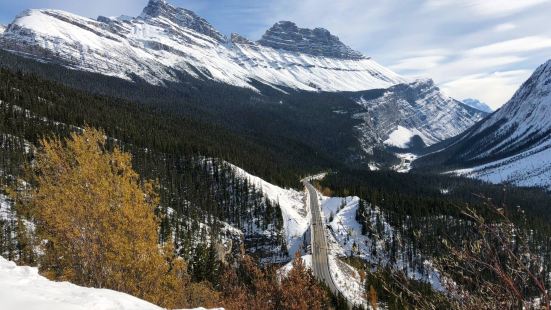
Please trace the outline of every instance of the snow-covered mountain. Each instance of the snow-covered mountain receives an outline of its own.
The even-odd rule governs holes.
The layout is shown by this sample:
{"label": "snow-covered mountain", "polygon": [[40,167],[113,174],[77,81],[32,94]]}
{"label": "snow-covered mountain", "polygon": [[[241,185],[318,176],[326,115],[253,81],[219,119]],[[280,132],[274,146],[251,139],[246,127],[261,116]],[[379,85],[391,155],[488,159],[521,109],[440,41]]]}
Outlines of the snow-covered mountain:
{"label": "snow-covered mountain", "polygon": [[5,25],[0,24],[0,35],[5,31],[6,27]]}
{"label": "snow-covered mountain", "polygon": [[497,183],[508,182],[525,186],[544,186],[551,189],[551,59],[538,68],[503,107],[452,141],[447,142],[448,146],[444,149],[421,158],[420,163],[439,162],[445,165],[459,165],[468,169],[459,170],[460,174],[471,176]]}
{"label": "snow-covered mountain", "polygon": [[115,18],[101,17],[95,20],[56,10],[28,10],[18,15],[0,38],[0,48],[42,60],[60,63],[72,68],[128,79],[138,77],[154,84],[162,84],[166,81],[178,81],[180,72],[184,72],[196,78],[214,80],[241,87],[251,87],[254,80],[275,86],[282,86],[302,90],[353,91],[388,87],[407,80],[346,46],[325,29],[301,29],[289,22],[276,23],[257,44],[234,34],[229,40],[205,20],[189,10],[174,7],[163,0],[150,0],[140,16]]}
{"label": "snow-covered mountain", "polygon": [[[414,81],[399,75],[347,46],[325,28],[303,29],[288,21],[279,22],[265,32],[260,40],[254,42],[238,34],[232,34],[229,39],[192,11],[172,6],[164,0],[150,0],[139,17],[99,17],[95,20],[56,10],[28,10],[17,16],[0,37],[0,48],[21,55],[44,62],[56,63],[75,70],[97,73],[129,80],[140,79],[152,84],[169,86],[188,81],[189,77],[199,80],[215,81],[257,91],[259,82],[283,91],[291,89],[308,91],[343,92],[360,105],[352,103],[345,113],[363,121],[357,128],[358,137],[363,151],[369,153],[384,142],[394,146],[406,146],[412,137],[419,136],[417,145],[430,145],[460,133],[482,118],[484,114],[440,93],[439,89],[429,80]],[[373,91],[378,94],[386,88],[382,97],[363,93]]]}
{"label": "snow-covered mountain", "polygon": [[485,103],[477,99],[467,98],[469,99],[464,99],[462,102],[467,105],[474,108],[488,113],[492,113],[493,111],[494,110]]}
{"label": "snow-covered mountain", "polygon": [[442,94],[437,86],[429,79],[425,79],[406,84],[396,85],[376,94],[372,92],[360,93],[356,100],[365,112],[358,113],[354,116],[362,120],[362,124],[358,128],[365,149],[379,142],[383,142],[387,145],[403,148],[423,145],[430,145],[460,134],[488,114],[478,110]]}

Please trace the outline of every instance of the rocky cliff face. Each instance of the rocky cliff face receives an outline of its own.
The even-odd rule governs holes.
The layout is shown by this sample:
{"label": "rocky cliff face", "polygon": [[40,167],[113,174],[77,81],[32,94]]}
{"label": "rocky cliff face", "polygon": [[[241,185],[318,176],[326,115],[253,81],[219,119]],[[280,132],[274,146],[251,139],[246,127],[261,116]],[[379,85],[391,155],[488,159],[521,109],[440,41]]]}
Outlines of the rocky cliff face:
{"label": "rocky cliff face", "polygon": [[144,9],[140,17],[145,20],[153,20],[166,19],[182,27],[190,29],[198,33],[206,35],[214,39],[219,42],[223,43],[227,41],[226,37],[215,29],[210,23],[193,12],[189,10],[181,8],[177,8],[170,5],[164,0],[151,0]]}
{"label": "rocky cliff face", "polygon": [[265,33],[258,43],[264,46],[289,51],[302,53],[317,56],[327,57],[341,59],[361,59],[365,57],[362,54],[353,50],[341,42],[338,37],[334,36],[327,30],[322,28],[308,29],[300,28],[294,23],[287,21],[282,21],[277,23]]}
{"label": "rocky cliff face", "polygon": [[[424,145],[430,145],[460,134],[488,114],[463,104],[458,101],[444,95],[440,91],[434,84],[432,80],[426,79],[406,84],[396,85],[374,95],[370,92],[357,95],[355,101],[366,111],[354,115],[364,122],[358,128],[363,138],[363,144],[367,147],[382,142],[388,145],[402,148],[407,147],[409,142],[415,142],[414,137],[418,135]],[[421,141],[417,140],[418,147]]]}

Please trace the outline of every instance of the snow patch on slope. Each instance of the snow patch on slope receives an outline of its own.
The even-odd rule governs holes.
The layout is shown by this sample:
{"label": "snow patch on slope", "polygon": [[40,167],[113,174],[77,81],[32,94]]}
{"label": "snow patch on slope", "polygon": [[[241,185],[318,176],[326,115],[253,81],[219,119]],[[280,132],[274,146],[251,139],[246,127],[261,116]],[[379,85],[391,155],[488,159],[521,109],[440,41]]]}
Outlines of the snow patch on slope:
{"label": "snow patch on slope", "polygon": [[[327,238],[330,245],[329,265],[332,279],[338,289],[344,296],[349,301],[353,304],[367,306],[365,290],[359,274],[357,270],[349,265],[341,261],[338,257],[348,256],[346,248],[351,248],[352,243],[347,244],[341,243],[335,247],[334,238]],[[337,227],[345,227],[348,232],[355,235],[359,232],[361,233],[361,226],[355,219],[355,209],[351,206],[357,206],[360,198],[356,197],[339,198],[341,197],[323,197],[321,205],[322,207],[322,216],[331,227],[331,231],[335,231]],[[334,220],[329,222],[330,218]]]}
{"label": "snow patch on slope", "polygon": [[[395,263],[391,263],[390,256],[390,250],[385,243],[388,243],[393,238],[394,228],[384,220],[384,214],[378,207],[373,210],[370,218],[371,226],[376,227],[378,220],[383,228],[383,234],[374,239],[370,238],[369,235],[362,235],[362,229],[360,224],[356,219],[356,213],[359,207],[360,198],[355,197],[323,197],[321,201],[323,215],[330,228],[328,234],[328,240],[331,254],[337,257],[341,257],[354,255],[363,259],[372,265],[385,266],[390,265],[393,269],[401,271],[407,270],[407,276],[412,279],[429,283],[435,290],[443,290],[438,271],[434,269],[429,261],[424,261],[425,268],[424,273],[414,269],[405,257],[398,256]],[[357,291],[358,299],[362,290],[357,290],[353,277],[345,285]],[[420,256],[414,258],[418,260],[424,259]],[[332,214],[332,221],[329,220]]]}
{"label": "snow patch on slope", "polygon": [[305,209],[304,198],[304,192],[300,192],[293,189],[285,189],[269,183],[258,177],[250,174],[238,167],[230,164],[236,175],[246,179],[253,185],[263,193],[265,197],[275,203],[279,204],[281,208],[288,252],[290,257],[294,257],[295,252],[301,251],[303,236],[308,229],[310,224],[310,218],[309,211]]}
{"label": "snow patch on slope", "polygon": [[406,148],[411,139],[411,138],[416,135],[410,130],[404,127],[398,125],[397,129],[390,133],[388,139],[384,141],[384,144],[401,148]]}
{"label": "snow patch on slope", "polygon": [[12,209],[12,205],[8,197],[2,194],[0,194],[0,220],[9,220],[14,218],[14,213]]}
{"label": "snow patch on slope", "polygon": [[32,310],[52,309],[61,310],[162,310],[162,308],[140,299],[127,294],[111,290],[82,287],[66,282],[54,282],[38,274],[38,269],[34,267],[18,266],[13,262],[7,260],[0,256],[0,305],[2,309],[11,310],[19,309]]}
{"label": "snow patch on slope", "polygon": [[418,156],[412,153],[396,153],[395,155],[397,156],[400,161],[400,163],[392,167],[392,171],[393,170],[400,173],[408,173],[412,168],[412,164],[418,157]]}
{"label": "snow patch on slope", "polygon": [[329,267],[333,281],[338,290],[342,293],[346,300],[355,305],[362,305],[363,307],[367,307],[367,302],[364,285],[361,280],[359,273],[356,269],[340,260],[337,256],[333,255],[328,255]]}
{"label": "snow patch on slope", "polygon": [[[281,277],[285,277],[293,267],[293,261],[290,261],[282,267],[278,269],[278,275]],[[306,268],[311,270],[312,268],[312,254],[308,254],[306,255],[301,256],[303,263]]]}
{"label": "snow patch on slope", "polygon": [[457,170],[452,172],[459,175],[478,179],[495,184],[504,183],[510,183],[517,186],[530,187],[542,187],[551,191],[551,140],[547,144],[495,162],[466,169]]}

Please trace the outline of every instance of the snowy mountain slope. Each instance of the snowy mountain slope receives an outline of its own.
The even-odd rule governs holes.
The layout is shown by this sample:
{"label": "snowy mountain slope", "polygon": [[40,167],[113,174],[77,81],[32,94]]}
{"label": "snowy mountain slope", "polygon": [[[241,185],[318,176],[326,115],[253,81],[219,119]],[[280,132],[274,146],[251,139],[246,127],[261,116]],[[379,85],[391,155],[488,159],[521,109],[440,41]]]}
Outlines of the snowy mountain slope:
{"label": "snowy mountain slope", "polygon": [[154,84],[161,84],[165,81],[177,81],[176,73],[180,71],[185,72],[197,78],[206,76],[207,72],[194,70],[190,63],[200,64],[208,61],[210,65],[208,74],[214,79],[239,86],[247,86],[242,76],[245,72],[227,58],[227,50],[214,38],[197,32],[179,23],[176,17],[169,19],[162,15],[153,18],[145,13],[131,21],[105,18],[96,21],[65,12],[52,10],[28,10],[18,16],[0,38],[0,46],[4,49],[10,50],[43,60],[57,62],[72,68],[128,79],[137,76]]}
{"label": "snowy mountain slope", "polygon": [[494,156],[497,154],[506,154],[536,146],[548,141],[551,137],[551,59],[538,68],[533,74],[519,89],[514,95],[511,100],[500,109],[481,124],[465,135],[466,138],[485,134],[491,128],[493,132],[491,137],[494,142],[477,152],[474,158],[480,158]]}
{"label": "snowy mountain slope", "polygon": [[303,242],[303,237],[310,225],[310,215],[304,204],[304,193],[291,189],[285,189],[267,182],[256,176],[250,174],[237,166],[231,165],[237,176],[247,179],[253,185],[262,192],[265,197],[273,202],[278,203],[281,209],[289,258],[292,258],[297,251],[301,251],[301,247]]}
{"label": "snowy mountain slope", "polygon": [[0,34],[1,34],[6,30],[6,26],[1,24],[0,25]]}
{"label": "snowy mountain slope", "polygon": [[400,84],[378,92],[363,92],[355,96],[356,102],[362,107],[363,111],[353,116],[363,121],[357,128],[360,133],[361,141],[366,150],[376,143],[383,142],[388,145],[403,148],[411,147],[410,142],[420,144],[421,141],[412,140],[415,136],[419,137],[424,145],[430,145],[460,134],[488,114],[470,107],[441,93],[438,87],[434,85],[433,80],[425,79],[406,84]]}
{"label": "snowy mountain slope", "polygon": [[540,66],[503,107],[458,137],[446,142],[446,147],[421,158],[415,162],[416,166],[421,167],[435,163],[446,166],[458,166],[472,169],[459,171],[460,173],[494,182],[508,182],[520,185],[544,186],[549,187],[549,171],[551,167],[549,159],[549,149],[551,145],[551,60]]}
{"label": "snowy mountain slope", "polygon": [[233,52],[237,63],[250,74],[250,78],[258,80],[271,85],[284,86],[296,89],[312,91],[355,91],[371,89],[386,88],[399,83],[408,81],[372,60],[367,58],[357,59],[344,59],[315,56],[292,51],[278,50],[258,44],[252,44],[234,43]]}
{"label": "snowy mountain slope", "polygon": [[465,104],[469,106],[484,112],[491,113],[493,112],[493,109],[487,105],[487,104],[476,99],[469,98],[462,101]]}
{"label": "snowy mountain slope", "polygon": [[[266,38],[274,37],[279,23],[275,25],[259,43],[253,43],[237,35],[232,36],[233,40],[228,40],[205,20],[188,10],[173,7],[164,0],[151,0],[141,15],[135,18],[114,18],[100,17],[95,20],[56,10],[29,10],[20,14],[0,38],[0,48],[38,59],[62,64],[70,68],[128,79],[138,77],[157,85],[167,81],[178,81],[181,72],[200,79],[209,79],[241,87],[252,88],[251,83],[255,80],[271,85],[304,90],[349,91],[388,87],[407,80],[367,58],[361,57],[325,30],[319,29],[311,30],[295,28],[300,32],[306,32],[309,38],[319,45],[325,39],[329,38],[332,44],[327,47],[327,53],[317,54],[317,45],[295,44],[296,48],[281,49],[281,45],[270,44]],[[343,55],[355,55],[354,59]]]}
{"label": "snowy mountain slope", "polygon": [[[392,239],[394,228],[384,220],[384,213],[377,207],[370,211],[371,215],[370,219],[371,225],[373,228],[379,221],[383,228],[383,236],[379,236],[374,239],[367,235],[362,235],[362,230],[361,226],[356,219],[356,214],[359,207],[359,197],[322,197],[322,209],[330,230],[328,234],[330,236],[329,240],[332,241],[331,250],[334,256],[344,256],[355,255],[374,265],[391,266],[397,270],[407,270],[407,275],[412,279],[426,282],[431,284],[436,290],[442,290],[442,286],[439,278],[439,274],[428,262],[423,264],[428,268],[421,271],[413,267],[411,262],[404,257],[399,257],[395,262],[391,262],[390,255],[390,250],[387,244]],[[420,254],[413,259],[424,261]]]}
{"label": "snowy mountain slope", "polygon": [[456,174],[468,177],[480,179],[492,183],[511,183],[518,186],[535,187],[543,187],[551,191],[551,140],[539,146],[528,150],[517,155],[483,165],[477,166],[471,168],[456,170]]}
{"label": "snowy mountain slope", "polygon": [[81,287],[67,282],[55,282],[39,275],[37,268],[33,267],[18,266],[0,256],[0,308],[7,310],[24,309],[28,310],[49,309],[86,310],[160,310],[163,309],[150,303],[127,294],[111,290]]}

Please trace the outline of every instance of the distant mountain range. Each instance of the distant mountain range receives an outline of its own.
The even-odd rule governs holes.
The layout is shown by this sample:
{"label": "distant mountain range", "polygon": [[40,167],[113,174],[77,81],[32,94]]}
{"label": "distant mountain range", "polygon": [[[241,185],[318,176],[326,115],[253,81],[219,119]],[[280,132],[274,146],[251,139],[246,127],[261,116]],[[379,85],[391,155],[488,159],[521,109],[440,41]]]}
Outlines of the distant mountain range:
{"label": "distant mountain range", "polygon": [[[372,155],[375,149],[385,148],[385,143],[392,147],[421,147],[439,142],[459,134],[483,118],[488,113],[443,95],[431,80],[413,80],[399,75],[349,47],[324,28],[304,29],[289,21],[281,21],[266,31],[260,40],[254,42],[238,34],[233,34],[228,38],[201,17],[189,10],[175,7],[163,0],[150,0],[139,17],[99,17],[95,20],[56,10],[28,10],[17,16],[0,37],[0,48],[10,52],[43,62],[58,64],[74,70],[96,73],[129,81],[141,81],[156,86],[163,86],[178,90],[181,84],[190,85],[190,80],[215,82],[251,91],[249,100],[258,101],[257,96],[275,97],[272,92],[266,92],[265,86],[278,93],[277,101],[286,94],[298,94],[305,91],[330,96],[338,95],[346,99],[329,113],[340,114],[343,121],[347,118],[355,136],[361,154],[350,155],[350,161]],[[403,145],[389,143],[392,134],[404,129],[409,133]],[[329,132],[335,144],[345,132]],[[351,152],[351,145],[341,144],[339,152]],[[208,95],[218,96],[223,103],[229,97],[226,93]],[[319,120],[321,126],[332,116],[326,115]],[[253,105],[250,109],[263,109]]]}

